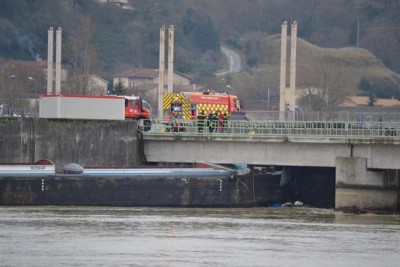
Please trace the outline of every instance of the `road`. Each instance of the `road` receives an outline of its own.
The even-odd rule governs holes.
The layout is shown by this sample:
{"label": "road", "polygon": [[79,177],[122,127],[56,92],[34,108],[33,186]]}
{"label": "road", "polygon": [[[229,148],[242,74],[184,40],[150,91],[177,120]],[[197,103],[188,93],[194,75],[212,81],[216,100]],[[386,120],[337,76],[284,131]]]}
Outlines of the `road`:
{"label": "road", "polygon": [[241,59],[239,55],[240,54],[238,54],[232,50],[227,48],[228,47],[221,46],[221,50],[227,58],[228,64],[228,69],[224,71],[220,72],[218,72],[214,75],[219,76],[220,76],[228,74],[236,73],[241,71]]}

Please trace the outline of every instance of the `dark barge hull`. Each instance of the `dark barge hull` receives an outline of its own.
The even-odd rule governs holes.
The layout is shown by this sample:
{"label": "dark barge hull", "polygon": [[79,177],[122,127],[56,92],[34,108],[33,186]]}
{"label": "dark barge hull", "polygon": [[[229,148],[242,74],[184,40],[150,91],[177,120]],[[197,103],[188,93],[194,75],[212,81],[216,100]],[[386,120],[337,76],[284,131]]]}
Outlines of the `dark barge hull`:
{"label": "dark barge hull", "polygon": [[259,190],[255,196],[253,183],[254,179],[251,175],[243,177],[214,177],[210,178],[200,177],[183,178],[179,177],[148,177],[140,178],[118,177],[104,177],[59,175],[44,177],[14,177],[10,178],[4,177],[0,179],[0,205],[96,205],[119,206],[171,206],[194,207],[217,206],[255,206],[259,203],[266,204],[276,200],[277,196],[269,194],[276,191],[269,187],[267,195]]}
{"label": "dark barge hull", "polygon": [[36,177],[0,177],[0,205],[95,205],[118,206],[162,206],[185,207],[244,207],[269,206],[279,203],[292,202],[299,200],[310,206],[325,208],[333,208],[335,199],[335,182],[334,169],[302,168],[294,168],[292,173],[297,182],[295,188],[288,189],[280,186],[280,175],[273,175],[266,173],[258,173],[252,172],[246,175],[240,176],[186,177],[182,176],[176,177],[155,177],[97,176],[73,175],[59,175]]}

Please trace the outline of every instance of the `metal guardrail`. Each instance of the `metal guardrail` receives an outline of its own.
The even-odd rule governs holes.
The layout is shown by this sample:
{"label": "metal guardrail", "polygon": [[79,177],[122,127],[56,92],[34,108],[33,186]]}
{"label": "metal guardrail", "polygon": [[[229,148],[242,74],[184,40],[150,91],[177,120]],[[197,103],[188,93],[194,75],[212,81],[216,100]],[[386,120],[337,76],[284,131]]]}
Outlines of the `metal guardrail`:
{"label": "metal guardrail", "polygon": [[396,122],[345,122],[335,121],[331,122],[319,121],[247,121],[243,120],[233,121],[227,121],[225,125],[219,126],[218,121],[214,129],[207,126],[207,120],[204,127],[199,127],[197,120],[181,120],[175,125],[171,125],[164,121],[160,120],[144,120],[139,122],[139,129],[143,130],[143,135],[153,136],[157,135],[166,136],[174,136],[178,135],[185,136],[208,136],[249,137],[253,136],[266,137],[285,137],[308,138],[367,139],[387,139],[400,140],[400,123]]}

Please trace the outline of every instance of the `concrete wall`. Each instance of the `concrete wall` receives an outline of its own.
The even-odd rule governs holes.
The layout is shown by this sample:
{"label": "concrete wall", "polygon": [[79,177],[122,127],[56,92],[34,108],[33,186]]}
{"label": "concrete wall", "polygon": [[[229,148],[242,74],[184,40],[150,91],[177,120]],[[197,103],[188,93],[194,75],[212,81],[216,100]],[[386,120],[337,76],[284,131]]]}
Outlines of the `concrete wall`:
{"label": "concrete wall", "polygon": [[335,207],[337,209],[342,209],[355,206],[367,209],[380,210],[398,210],[398,198],[399,194],[398,181],[398,176],[396,171],[377,170],[367,169],[367,158],[361,158],[339,157],[337,158],[336,175],[336,184]]}
{"label": "concrete wall", "polygon": [[34,144],[32,136],[34,131],[33,130],[33,119],[11,118],[0,117],[0,162],[32,162],[34,155]]}
{"label": "concrete wall", "polygon": [[353,154],[354,157],[360,157],[367,158],[367,168],[393,169],[397,169],[400,165],[400,148],[398,145],[388,144],[375,144],[371,145],[354,145]]}
{"label": "concrete wall", "polygon": [[62,169],[65,164],[72,163],[89,166],[131,166],[140,164],[140,158],[138,154],[137,144],[137,125],[135,121],[111,121],[52,119],[28,118],[0,118],[0,162],[34,162],[41,159],[51,159],[56,165],[57,170]]}

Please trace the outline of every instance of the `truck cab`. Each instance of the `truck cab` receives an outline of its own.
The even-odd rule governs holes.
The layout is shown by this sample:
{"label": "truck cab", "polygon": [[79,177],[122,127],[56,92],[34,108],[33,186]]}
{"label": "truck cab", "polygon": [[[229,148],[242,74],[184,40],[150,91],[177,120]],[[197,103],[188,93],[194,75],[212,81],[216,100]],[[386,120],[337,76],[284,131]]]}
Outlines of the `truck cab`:
{"label": "truck cab", "polygon": [[151,113],[150,109],[144,107],[143,104],[144,102],[140,97],[136,96],[124,96],[125,100],[125,119],[142,120],[138,125],[141,130],[148,131],[151,129],[150,113]]}
{"label": "truck cab", "polygon": [[143,107],[143,102],[141,98],[136,96],[124,96],[125,100],[125,118],[128,119],[134,119],[138,120],[143,119],[150,119],[150,110],[146,108]]}

